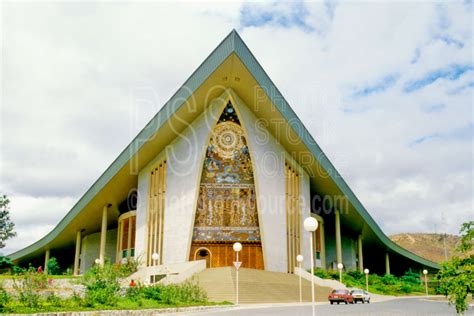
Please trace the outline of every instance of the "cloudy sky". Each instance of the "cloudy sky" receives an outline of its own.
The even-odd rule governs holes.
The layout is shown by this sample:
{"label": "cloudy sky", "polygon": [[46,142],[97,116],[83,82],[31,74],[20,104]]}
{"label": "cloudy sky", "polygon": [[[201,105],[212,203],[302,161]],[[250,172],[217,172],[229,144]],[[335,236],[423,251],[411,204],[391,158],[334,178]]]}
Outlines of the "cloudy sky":
{"label": "cloudy sky", "polygon": [[474,219],[473,200],[473,91],[474,85],[473,38],[473,6],[471,1],[443,3],[426,1],[408,2],[331,2],[253,3],[249,2],[207,3],[136,2],[116,4],[109,2],[32,2],[2,2],[1,26],[2,36],[0,150],[0,190],[11,198],[11,215],[17,226],[18,236],[10,241],[2,251],[8,253],[29,245],[51,230],[172,94],[230,31],[236,29],[320,145],[386,234],[405,232],[440,232],[457,233],[461,222]]}

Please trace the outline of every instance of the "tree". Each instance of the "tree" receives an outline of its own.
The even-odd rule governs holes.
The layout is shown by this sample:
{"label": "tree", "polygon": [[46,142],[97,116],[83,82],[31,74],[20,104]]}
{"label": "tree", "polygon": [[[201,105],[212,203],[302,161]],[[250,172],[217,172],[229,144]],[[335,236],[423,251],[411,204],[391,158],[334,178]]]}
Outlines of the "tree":
{"label": "tree", "polygon": [[55,257],[53,257],[49,259],[47,263],[48,269],[48,273],[52,275],[60,275],[61,273],[61,269],[57,260]]}
{"label": "tree", "polygon": [[473,249],[474,227],[474,220],[463,224],[460,231],[461,237],[457,250],[460,254],[460,256],[453,256],[450,260],[443,263],[441,268],[436,277],[440,282],[439,291],[448,298],[449,302],[455,305],[457,313],[461,314],[468,309],[467,298],[468,294],[473,292],[474,288],[474,256],[471,251]]}
{"label": "tree", "polygon": [[11,221],[9,211],[9,205],[10,201],[6,195],[0,195],[0,249],[6,246],[5,241],[17,235],[14,229],[15,224]]}

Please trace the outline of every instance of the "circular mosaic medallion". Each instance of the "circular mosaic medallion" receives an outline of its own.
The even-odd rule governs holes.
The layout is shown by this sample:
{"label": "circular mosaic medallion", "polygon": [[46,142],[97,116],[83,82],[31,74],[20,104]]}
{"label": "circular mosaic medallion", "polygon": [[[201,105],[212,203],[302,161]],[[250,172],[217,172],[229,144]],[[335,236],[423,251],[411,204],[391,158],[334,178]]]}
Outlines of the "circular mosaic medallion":
{"label": "circular mosaic medallion", "polygon": [[235,150],[239,150],[243,146],[242,137],[243,132],[240,126],[232,122],[222,122],[217,125],[214,130],[214,136],[212,140],[212,143],[218,153],[222,158],[227,159],[233,158]]}

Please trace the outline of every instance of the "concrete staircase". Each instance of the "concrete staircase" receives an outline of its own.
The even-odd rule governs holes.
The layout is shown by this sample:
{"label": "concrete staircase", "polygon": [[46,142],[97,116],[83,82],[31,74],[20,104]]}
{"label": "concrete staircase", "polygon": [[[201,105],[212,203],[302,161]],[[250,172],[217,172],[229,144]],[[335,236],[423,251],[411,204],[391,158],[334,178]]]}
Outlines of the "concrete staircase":
{"label": "concrete staircase", "polygon": [[[239,304],[267,303],[278,303],[299,302],[299,277],[293,274],[282,273],[242,268],[239,271]],[[235,269],[232,267],[225,267],[221,268],[209,268],[197,274],[193,277],[194,281],[198,282],[201,287],[205,289],[208,294],[209,301],[219,302],[223,301],[227,301],[235,303]],[[315,296],[317,301],[326,301],[331,288],[319,286],[315,285]],[[311,283],[303,278],[302,282],[303,302],[311,302]]]}

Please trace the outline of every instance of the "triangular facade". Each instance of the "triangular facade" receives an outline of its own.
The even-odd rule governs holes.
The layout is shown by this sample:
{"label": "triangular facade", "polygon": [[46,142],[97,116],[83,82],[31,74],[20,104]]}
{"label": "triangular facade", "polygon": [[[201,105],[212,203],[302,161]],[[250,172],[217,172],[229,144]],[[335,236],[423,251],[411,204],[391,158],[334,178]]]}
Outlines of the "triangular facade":
{"label": "triangular facade", "polygon": [[20,263],[41,262],[45,255],[57,257],[60,263],[74,266],[75,273],[84,272],[97,258],[102,261],[106,258],[119,262],[124,258],[141,258],[143,267],[205,260],[208,266],[231,266],[233,258],[232,246],[235,241],[243,244],[241,258],[246,267],[293,273],[297,254],[304,254],[304,267],[309,265],[309,234],[303,230],[303,220],[312,215],[320,224],[313,237],[313,248],[317,266],[331,270],[340,261],[348,270],[368,267],[372,272],[401,274],[409,268],[438,268],[437,264],[424,259],[396,245],[384,234],[319,147],[237,33],[233,30],[209,56],[92,186],[54,229],[42,239],[9,256]]}

